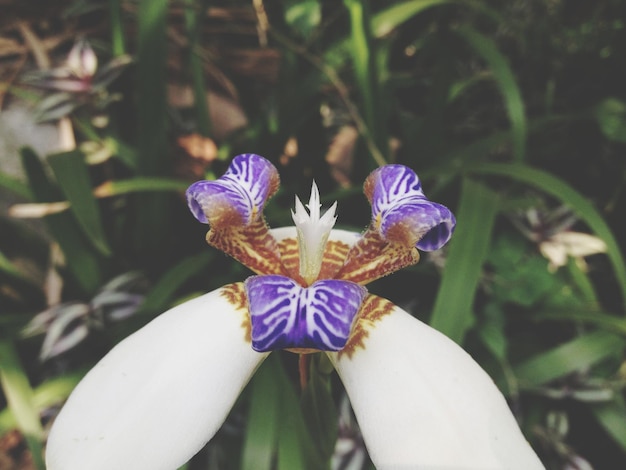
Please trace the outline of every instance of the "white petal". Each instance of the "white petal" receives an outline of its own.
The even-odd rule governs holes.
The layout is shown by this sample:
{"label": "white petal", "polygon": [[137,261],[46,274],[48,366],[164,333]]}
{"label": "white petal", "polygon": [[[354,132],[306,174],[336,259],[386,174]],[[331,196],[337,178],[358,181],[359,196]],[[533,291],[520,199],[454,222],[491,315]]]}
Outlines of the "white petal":
{"label": "white petal", "polygon": [[577,232],[561,232],[554,235],[549,240],[554,243],[563,245],[570,256],[575,257],[583,257],[606,252],[607,249],[606,244],[601,238],[589,234]]}
{"label": "white petal", "polygon": [[385,316],[369,329],[369,336],[365,340],[365,349],[357,349],[351,359],[346,355],[329,354],[346,388],[372,460],[378,469],[412,468],[427,469],[501,469],[531,470],[544,468],[524,438],[504,398],[491,379],[465,351],[445,336],[414,318],[396,306],[390,315]]}
{"label": "white petal", "polygon": [[220,289],[180,305],[165,313],[118,345],[92,369],[74,391],[54,423],[47,445],[47,470],[110,470],[114,469],[153,470],[174,470],[191,458],[219,429],[240,392],[266,355],[253,351],[241,325],[246,312],[234,308],[222,295]]}

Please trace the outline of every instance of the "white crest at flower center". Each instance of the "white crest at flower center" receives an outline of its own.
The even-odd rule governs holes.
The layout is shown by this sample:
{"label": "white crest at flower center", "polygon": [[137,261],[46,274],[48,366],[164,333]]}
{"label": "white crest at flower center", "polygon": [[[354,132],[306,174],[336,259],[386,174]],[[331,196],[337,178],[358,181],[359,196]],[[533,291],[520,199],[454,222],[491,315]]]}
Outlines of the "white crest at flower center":
{"label": "white crest at flower center", "polygon": [[321,268],[324,250],[330,233],[337,219],[336,214],[337,201],[320,217],[320,210],[321,206],[318,186],[313,181],[309,203],[306,205],[308,212],[297,196],[295,200],[296,208],[291,214],[297,230],[300,265],[300,274],[309,285],[316,280]]}

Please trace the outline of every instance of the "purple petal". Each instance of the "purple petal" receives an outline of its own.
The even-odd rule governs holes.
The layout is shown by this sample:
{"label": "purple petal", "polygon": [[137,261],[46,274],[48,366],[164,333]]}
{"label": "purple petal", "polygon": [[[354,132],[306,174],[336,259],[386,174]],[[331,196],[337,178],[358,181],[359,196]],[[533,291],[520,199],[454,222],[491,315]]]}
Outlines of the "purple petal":
{"label": "purple petal", "polygon": [[414,171],[404,165],[387,165],[372,172],[365,182],[365,193],[372,206],[372,218],[374,226],[386,239],[414,246],[425,251],[432,251],[440,248],[449,241],[456,223],[454,216],[449,209],[442,205],[429,201],[423,193],[419,179]]}
{"label": "purple petal", "polygon": [[[278,187],[279,179],[277,170],[269,161],[262,157],[254,154],[245,154],[235,157],[225,174],[216,181],[200,181],[193,184],[187,190],[187,202],[192,213],[200,222],[214,224],[222,221],[247,225],[259,218],[262,212],[266,200],[274,194]],[[233,216],[238,220],[232,221]]]}
{"label": "purple petal", "polygon": [[365,288],[352,282],[336,280],[321,280],[308,287],[302,287],[289,277],[275,275],[253,276],[244,281],[248,299],[252,329],[252,348],[260,352],[289,348],[308,348],[327,351],[339,351],[345,346],[351,331],[352,325],[367,292]]}
{"label": "purple petal", "polygon": [[433,251],[439,249],[450,240],[455,226],[455,217],[447,207],[430,201],[425,198],[412,198],[388,210],[381,219],[380,231],[387,238],[397,237],[401,239],[408,240],[418,248],[424,251]]}
{"label": "purple petal", "polygon": [[408,198],[419,197],[425,198],[419,179],[415,172],[406,166],[394,164],[381,167],[374,171],[369,175],[365,184],[366,195],[372,206],[373,215],[383,213],[390,208],[395,206]]}

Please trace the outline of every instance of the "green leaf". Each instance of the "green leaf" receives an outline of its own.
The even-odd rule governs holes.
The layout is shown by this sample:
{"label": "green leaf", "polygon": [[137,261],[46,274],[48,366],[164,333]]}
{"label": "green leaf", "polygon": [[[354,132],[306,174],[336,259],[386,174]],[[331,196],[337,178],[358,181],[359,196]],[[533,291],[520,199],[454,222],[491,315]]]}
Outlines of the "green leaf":
{"label": "green leaf", "polygon": [[[137,74],[138,160],[137,170],[140,176],[164,176],[169,174],[171,162],[168,150],[167,138],[166,69],[167,48],[166,33],[166,17],[169,0],[141,0],[139,4],[137,29],[138,35]],[[154,259],[154,255],[166,242],[171,228],[168,223],[169,201],[165,195],[142,195],[137,196],[137,211],[132,234],[136,253],[149,265]]]}
{"label": "green leaf", "polygon": [[626,451],[626,407],[622,398],[620,396],[618,399],[610,403],[593,406],[590,408],[592,413],[601,425],[620,447]]}
{"label": "green leaf", "polygon": [[94,192],[97,197],[107,197],[140,192],[184,192],[188,187],[190,183],[167,178],[158,178],[139,177],[130,179],[115,181],[111,181],[104,183],[95,189]]}
{"label": "green leaf", "polygon": [[45,470],[45,465],[43,459],[42,444],[44,435],[37,409],[34,405],[33,392],[26,374],[22,367],[21,363],[12,343],[1,339],[0,344],[0,382],[9,407],[16,421],[18,428],[24,436],[32,455],[35,467],[40,470]]}
{"label": "green leaf", "polygon": [[372,29],[374,36],[379,38],[387,35],[396,28],[416,15],[429,8],[440,5],[451,4],[458,4],[462,2],[451,0],[414,0],[401,2],[394,5],[383,10],[374,16],[372,22]]}
{"label": "green leaf", "polygon": [[11,177],[5,173],[0,171],[0,186],[25,199],[30,201],[34,198],[30,189],[26,184],[22,182],[17,179]]}
{"label": "green leaf", "polygon": [[[435,189],[430,189],[430,194],[447,185],[461,172],[486,160],[490,157],[494,149],[497,149],[512,142],[512,129],[504,131],[498,131],[467,144],[457,146],[451,151],[440,157],[438,165],[420,171],[420,176],[424,179],[436,179],[438,183]],[[532,120],[529,124],[529,132],[532,134],[547,133],[555,126],[589,118],[583,114],[573,114],[571,115],[554,115]]]}
{"label": "green leaf", "polygon": [[275,379],[271,363],[267,362],[259,368],[252,381],[250,405],[243,448],[242,465],[243,470],[271,470],[278,436],[279,416],[283,411],[280,401],[281,391]]}
{"label": "green leaf", "polygon": [[306,469],[315,470],[322,469],[312,447],[311,435],[307,431],[298,400],[293,386],[282,365],[279,354],[272,354],[257,371],[252,383],[252,394],[243,451],[243,469],[278,470]]}
{"label": "green leaf", "polygon": [[508,236],[500,236],[495,239],[490,248],[488,260],[494,271],[493,281],[490,286],[492,296],[501,302],[509,302],[528,307],[532,306],[544,298],[556,289],[558,280],[548,269],[548,261],[534,252],[528,254],[528,244],[519,238]]}
{"label": "green leaf", "polygon": [[317,365],[317,360],[312,357],[309,381],[301,397],[301,404],[305,420],[316,445],[322,460],[327,461],[331,458],[336,444],[338,433],[338,415],[335,404],[330,391],[329,377],[319,372]]}
{"label": "green leaf", "polygon": [[520,161],[524,160],[527,130],[527,125],[523,100],[513,72],[507,60],[499,51],[494,41],[472,29],[465,27],[456,31],[488,64],[504,99],[508,115],[511,122],[513,147],[516,160]]}
{"label": "green leaf", "polygon": [[599,104],[595,109],[595,116],[602,132],[607,139],[617,142],[626,143],[626,103],[616,98],[607,98]]}
{"label": "green leaf", "polygon": [[28,280],[20,270],[0,251],[0,270],[11,277],[20,279],[21,280]]}
{"label": "green leaf", "polygon": [[124,30],[121,0],[109,0],[109,13],[111,32],[111,47],[113,56],[122,56],[125,52],[125,47]]}
{"label": "green leaf", "polygon": [[296,392],[279,359],[279,355],[275,354],[268,359],[274,363],[273,369],[275,375],[274,379],[280,390],[281,411],[278,438],[278,470],[307,469],[312,470],[325,469],[327,465],[323,465],[312,444],[312,438],[306,427],[302,412]]}
{"label": "green leaf", "polygon": [[51,155],[48,159],[57,181],[71,206],[71,210],[80,226],[91,242],[103,255],[108,256],[112,254],[104,233],[97,202],[93,194],[89,173],[82,153],[78,151],[72,151]]}
{"label": "green leaf", "polygon": [[167,309],[176,291],[189,279],[205,269],[206,267],[215,256],[215,252],[207,250],[196,255],[189,256],[181,261],[163,275],[156,284],[145,297],[144,301],[139,309],[138,313],[146,313],[153,314],[162,312]]}
{"label": "green leaf", "polygon": [[402,24],[410,19],[414,16],[432,7],[446,5],[456,5],[471,8],[482,13],[496,23],[504,21],[497,12],[487,7],[481,2],[477,2],[466,0],[410,0],[397,3],[375,14],[372,19],[372,30],[375,37],[380,38],[386,36]]}
{"label": "green leaf", "polygon": [[[35,409],[42,411],[47,408],[54,405],[65,401],[72,391],[87,372],[85,369],[71,374],[58,377],[46,381],[34,389],[32,402]],[[11,410],[7,408],[0,413],[0,435],[16,427],[16,420],[14,415]]]}
{"label": "green leaf", "polygon": [[321,6],[319,0],[294,0],[287,2],[285,9],[285,21],[292,27],[295,32],[300,34],[307,40],[313,31],[319,26],[321,19]]}
{"label": "green leaf", "polygon": [[139,164],[140,174],[146,176],[161,176],[168,166],[168,157],[166,149],[166,124],[167,119],[165,66],[166,56],[166,16],[168,4],[168,0],[140,0],[137,18],[138,22],[137,84],[138,98]]}
{"label": "green leaf", "polygon": [[585,301],[590,307],[595,308],[600,305],[592,282],[587,273],[582,269],[577,261],[570,257],[568,260],[567,268],[570,275],[579,292]]}
{"label": "green leaf", "polygon": [[444,272],[442,278],[430,323],[432,327],[442,332],[461,345],[465,334],[474,320],[473,311],[473,302],[482,271],[482,266],[488,253],[492,229],[498,207],[498,195],[482,184],[467,178],[463,182],[459,209],[457,213],[457,227],[451,242]]}
{"label": "green leaf", "polygon": [[379,153],[386,159],[389,152],[384,109],[381,102],[382,98],[375,52],[371,28],[372,19],[370,15],[369,2],[364,2],[360,0],[343,0],[349,13],[351,28],[351,33],[349,45],[353,64],[356,82],[361,99],[364,117],[368,133],[371,137],[377,149],[374,153],[370,152],[373,161],[380,166],[386,163],[378,158]]}
{"label": "green leaf", "polygon": [[[210,137],[211,127],[211,123],[208,105],[207,93],[204,81],[204,70],[202,60],[199,54],[200,40],[200,33],[202,26],[202,20],[206,15],[202,14],[206,9],[208,1],[204,0],[197,1],[193,0],[186,0],[185,17],[189,47],[188,67],[192,82],[196,122],[199,133],[207,137]],[[194,9],[194,5],[197,5],[199,12]]]}
{"label": "green leaf", "polygon": [[[89,243],[74,217],[68,212],[46,216],[45,219],[52,235],[61,248],[66,258],[67,266],[73,277],[86,293],[94,293],[102,283],[100,261],[93,249],[93,245]],[[49,181],[44,168],[37,155],[30,148],[22,148],[21,153],[23,166],[37,202],[53,202],[62,200],[63,196],[58,189]]]}
{"label": "green leaf", "polygon": [[617,333],[626,336],[626,319],[605,313],[594,311],[580,310],[570,310],[563,311],[545,311],[539,312],[532,318],[538,321],[575,321],[583,323],[587,323],[607,330],[612,333]]}
{"label": "green leaf", "polygon": [[479,327],[478,334],[483,343],[492,354],[501,362],[506,362],[508,355],[508,343],[505,328],[505,315],[499,303],[495,302],[489,302],[483,310],[485,320]]}
{"label": "green leaf", "polygon": [[527,388],[532,388],[561,377],[587,368],[603,360],[613,356],[620,355],[625,343],[624,338],[614,334],[599,331],[581,336],[569,342],[542,353],[536,355],[515,366],[514,373],[519,381],[520,387]]}
{"label": "green leaf", "polygon": [[602,216],[588,199],[562,180],[544,171],[530,167],[520,163],[510,164],[486,163],[488,164],[479,164],[469,167],[466,171],[476,174],[494,174],[508,177],[535,187],[551,195],[569,205],[576,215],[588,225],[607,245],[607,254],[613,266],[622,292],[623,300],[626,304],[626,266],[619,246],[609,227]]}

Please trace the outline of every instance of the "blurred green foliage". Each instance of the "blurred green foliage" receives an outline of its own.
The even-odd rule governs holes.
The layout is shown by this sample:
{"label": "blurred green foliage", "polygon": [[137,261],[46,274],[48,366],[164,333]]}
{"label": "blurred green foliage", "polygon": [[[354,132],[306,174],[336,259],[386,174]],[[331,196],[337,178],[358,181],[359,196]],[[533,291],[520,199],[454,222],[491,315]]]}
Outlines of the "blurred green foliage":
{"label": "blurred green foliage", "polygon": [[[255,152],[271,160],[281,171],[282,188],[265,212],[271,227],[289,223],[293,194],[304,196],[314,176],[323,193],[339,201],[339,227],[361,231],[369,221],[369,208],[358,190],[367,173],[384,162],[398,162],[416,169],[429,196],[451,207],[458,217],[458,228],[448,250],[425,257],[418,266],[372,284],[371,290],[411,309],[414,314],[460,343],[485,367],[507,395],[527,437],[549,469],[560,469],[582,458],[598,469],[626,467],[626,408],[624,404],[626,321],[626,266],[624,262],[626,194],[626,3],[621,1],[503,0],[290,1],[181,1],[74,0],[54,21],[92,32],[89,38],[102,61],[129,53],[135,60],[109,88],[118,97],[102,109],[71,107],[70,120],[78,145],[69,152],[40,154],[29,148],[22,149],[23,179],[0,171],[0,194],[17,203],[71,203],[44,216],[45,226],[26,224],[5,211],[0,216],[0,377],[4,394],[0,433],[20,429],[40,469],[44,425],[84,371],[120,340],[175,303],[246,277],[246,270],[203,244],[204,230],[188,213],[181,191],[194,180],[219,176],[236,153]],[[194,459],[188,468],[328,468],[336,437],[346,430],[338,425],[341,385],[317,357],[312,361],[307,389],[298,391],[295,357],[287,353],[268,359],[239,400],[223,430]],[[141,271],[151,285],[135,315],[120,322],[106,321],[79,346],[42,364],[35,359],[42,337],[23,339],[22,328],[52,300],[88,302],[106,281],[128,271]],[[574,246],[558,241],[562,232],[586,232],[604,241],[607,254],[597,253],[582,241]],[[27,99],[33,91],[19,82],[2,84],[10,100]],[[545,256],[547,243],[566,254],[567,262],[557,268]],[[566,209],[568,222],[554,225],[549,214]],[[191,136],[205,147],[197,151],[180,139]],[[6,17],[18,22],[25,13],[18,8]]]}

